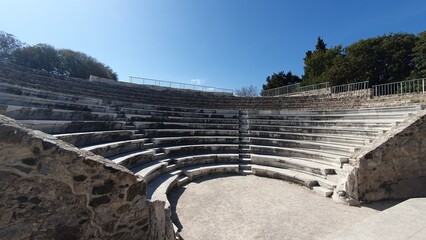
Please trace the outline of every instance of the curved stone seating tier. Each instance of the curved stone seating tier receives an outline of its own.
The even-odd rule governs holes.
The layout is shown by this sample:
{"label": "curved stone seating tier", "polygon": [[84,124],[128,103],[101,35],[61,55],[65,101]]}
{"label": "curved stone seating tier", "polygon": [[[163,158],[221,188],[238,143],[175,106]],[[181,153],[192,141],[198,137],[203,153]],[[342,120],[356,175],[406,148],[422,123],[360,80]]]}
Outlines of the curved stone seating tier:
{"label": "curved stone seating tier", "polygon": [[154,123],[155,124],[150,123],[133,121],[132,123],[138,128],[142,129],[149,128],[156,128],[154,129],[163,128],[169,128],[174,129],[178,128],[187,129],[211,129],[232,130],[236,130],[239,128],[238,127],[237,123],[231,124],[225,123],[227,124],[219,123],[214,124],[208,123],[193,123],[189,122],[175,123],[170,122]]}
{"label": "curved stone seating tier", "polygon": [[[140,149],[119,154],[110,157],[108,158],[118,164],[122,165],[128,168],[133,168],[131,167],[137,166],[141,164],[155,160],[157,157],[157,150],[159,150],[154,148],[151,148],[147,149]],[[146,143],[145,146],[147,145]]]}
{"label": "curved stone seating tier", "polygon": [[215,165],[209,165],[189,167],[177,170],[169,173],[163,174],[155,179],[151,179],[150,183],[148,184],[147,197],[153,201],[157,200],[166,201],[166,209],[169,205],[167,198],[167,193],[174,187],[178,185],[181,186],[197,178],[210,175],[217,174],[237,174],[241,171],[238,164],[217,164]]}
{"label": "curved stone seating tier", "polygon": [[113,142],[112,142],[84,147],[81,149],[85,150],[90,151],[101,156],[106,157],[112,156],[124,153],[124,152],[128,152],[133,151],[144,148],[145,143],[147,139],[141,138],[143,139],[136,139]]}
{"label": "curved stone seating tier", "polygon": [[318,162],[324,163],[333,164],[340,167],[342,163],[347,163],[349,160],[349,155],[341,153],[331,153],[328,151],[314,150],[310,149],[290,148],[279,147],[260,145],[250,145],[251,153],[253,153],[261,155],[265,155],[276,156],[308,158]]}
{"label": "curved stone seating tier", "polygon": [[130,108],[121,108],[123,112],[127,114],[127,116],[132,117],[136,117],[140,115],[143,116],[150,116],[154,118],[157,117],[161,118],[162,117],[177,117],[198,118],[219,118],[238,119],[238,111],[217,111],[213,110],[207,111],[181,111],[159,110],[142,109]]}
{"label": "curved stone seating tier", "polygon": [[200,144],[238,144],[239,142],[239,138],[235,136],[183,136],[179,137],[169,137],[155,138],[151,138],[151,140],[154,144],[156,146],[176,146],[195,143]]}
{"label": "curved stone seating tier", "polygon": [[84,111],[93,111],[104,112],[108,110],[107,106],[101,105],[91,105],[82,103],[74,102],[69,102],[57,100],[46,99],[42,99],[34,97],[23,96],[19,95],[6,94],[0,92],[0,104],[7,105],[15,105],[33,107],[40,107],[69,110]]}
{"label": "curved stone seating tier", "polygon": [[330,175],[334,175],[340,173],[340,166],[327,162],[328,163],[323,163],[312,161],[313,160],[308,158],[288,157],[281,157],[277,156],[265,155],[251,154],[251,163],[258,165],[268,166],[287,169],[296,169],[310,173],[326,176]]}
{"label": "curved stone seating tier", "polygon": [[378,129],[376,128],[372,129],[368,129],[352,127],[335,127],[331,128],[325,127],[305,127],[293,126],[259,125],[250,125],[250,130],[264,131],[277,132],[284,132],[307,133],[311,133],[334,134],[341,134],[349,136],[357,136],[374,137],[382,133],[387,129],[383,128]]}
{"label": "curved stone seating tier", "polygon": [[201,144],[199,145],[187,145],[177,146],[163,147],[162,149],[164,152],[164,156],[167,157],[175,157],[186,156],[195,154],[214,153],[214,152],[219,153],[238,153],[239,148],[239,144]]}
{"label": "curved stone seating tier", "polygon": [[[128,130],[129,126],[123,121],[66,121],[44,120],[20,120],[19,122],[29,128],[42,131],[51,134],[69,133],[84,132],[96,131],[119,130]],[[134,129],[134,125],[133,127],[130,129]]]}
{"label": "curved stone seating tier", "polygon": [[175,128],[167,129],[169,128],[162,129],[158,129],[142,128],[136,124],[135,124],[146,136],[154,138],[158,137],[162,137],[185,136],[238,136],[239,131],[238,130],[220,129],[193,129],[183,128],[173,129]]}
{"label": "curved stone seating tier", "polygon": [[375,120],[386,119],[403,119],[407,117],[410,113],[388,113],[368,113],[346,114],[309,114],[305,115],[299,114],[289,115],[291,114],[275,115],[251,115],[250,118],[262,119],[281,120],[335,120],[339,119],[352,120],[372,120],[377,119]]}
{"label": "curved stone seating tier", "polygon": [[222,114],[228,115],[230,114],[237,118],[238,118],[238,110],[230,109],[218,109],[200,108],[182,107],[170,106],[158,105],[146,104],[142,104],[133,102],[131,103],[124,103],[121,107],[125,112],[130,113],[133,111],[143,110],[142,111],[148,110],[152,110],[166,112],[180,112],[195,113],[214,114],[218,115],[219,114],[224,115]]}
{"label": "curved stone seating tier", "polygon": [[137,130],[112,130],[110,131],[104,131],[82,132],[74,133],[54,134],[54,136],[62,140],[72,144],[78,147],[82,147],[85,146],[105,143],[129,139],[142,138],[144,134],[136,134]]}
{"label": "curved stone seating tier", "polygon": [[116,119],[117,113],[100,112],[86,111],[68,110],[56,109],[44,108],[30,107],[10,105],[0,105],[0,114],[13,118],[16,120],[23,120],[27,119],[36,120],[68,120],[105,121],[112,121]]}
{"label": "curved stone seating tier", "polygon": [[387,128],[395,126],[399,121],[385,119],[363,120],[340,120],[342,119],[336,120],[305,120],[301,119],[293,120],[275,120],[255,119],[251,119],[250,122],[251,125],[269,125],[288,126],[311,127],[317,127],[321,126],[326,127],[353,127],[376,128]]}
{"label": "curved stone seating tier", "polygon": [[[126,116],[130,121],[143,123],[150,124],[159,124],[176,123],[178,123],[176,124],[188,122],[188,118],[186,117],[177,117],[161,116],[139,115],[132,115],[126,114]],[[191,122],[193,123],[218,124],[233,124],[238,123],[238,119],[228,118],[191,118]]]}
{"label": "curved stone seating tier", "polygon": [[289,148],[299,148],[304,149],[304,148],[316,150],[323,150],[329,152],[347,154],[349,154],[354,152],[361,147],[343,143],[332,143],[317,141],[314,142],[312,141],[295,140],[283,139],[259,138],[255,137],[250,137],[250,144],[255,145],[273,146]]}
{"label": "curved stone seating tier", "polygon": [[102,100],[97,98],[84,97],[77,95],[68,95],[60,92],[56,92],[46,91],[40,89],[28,88],[13,84],[8,84],[2,81],[0,83],[0,92],[6,94],[11,94],[8,96],[14,96],[19,97],[17,96],[26,97],[24,96],[40,99],[40,100],[45,99],[55,100],[63,102],[78,102],[82,104],[91,105],[97,105],[102,103]]}
{"label": "curved stone seating tier", "polygon": [[255,165],[251,165],[251,168],[254,175],[273,178],[294,182],[304,185],[307,187],[312,188],[315,186],[320,186],[331,191],[336,187],[335,182],[309,174],[293,170],[287,169],[278,168],[266,166]]}
{"label": "curved stone seating tier", "polygon": [[324,134],[302,133],[287,132],[265,131],[258,131],[250,130],[250,139],[253,139],[257,137],[261,138],[284,139],[297,140],[319,141],[325,142],[346,144],[361,147],[370,142],[374,137],[368,137],[358,136],[339,134]]}

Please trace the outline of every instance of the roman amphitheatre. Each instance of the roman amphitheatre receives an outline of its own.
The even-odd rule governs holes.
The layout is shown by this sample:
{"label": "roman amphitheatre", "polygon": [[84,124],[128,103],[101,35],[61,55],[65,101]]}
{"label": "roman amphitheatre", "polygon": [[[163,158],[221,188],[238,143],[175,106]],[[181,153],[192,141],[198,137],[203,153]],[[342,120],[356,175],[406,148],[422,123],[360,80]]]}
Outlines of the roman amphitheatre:
{"label": "roman amphitheatre", "polygon": [[201,91],[109,81],[104,79],[83,79],[57,76],[7,63],[0,64],[0,239],[278,239],[424,239],[426,235],[425,202],[421,197],[426,196],[426,120],[424,79],[376,86],[353,84],[300,89],[290,94],[256,97],[237,97],[229,93]]}

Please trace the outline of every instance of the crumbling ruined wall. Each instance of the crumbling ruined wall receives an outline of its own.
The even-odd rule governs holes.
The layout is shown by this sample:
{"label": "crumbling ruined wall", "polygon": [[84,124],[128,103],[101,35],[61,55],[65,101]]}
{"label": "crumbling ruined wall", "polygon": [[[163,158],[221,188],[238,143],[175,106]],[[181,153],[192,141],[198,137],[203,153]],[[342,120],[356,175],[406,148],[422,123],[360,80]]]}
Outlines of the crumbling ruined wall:
{"label": "crumbling ruined wall", "polygon": [[397,199],[413,197],[422,197],[426,196],[426,110],[422,110],[382,136],[374,141],[372,145],[364,149],[351,159],[351,162],[354,167],[346,180],[348,194],[354,198],[364,201],[375,201],[385,199]]}
{"label": "crumbling ruined wall", "polygon": [[173,239],[173,229],[171,223],[160,219],[162,214],[157,212],[165,209],[156,208],[154,204],[146,201],[146,183],[127,170],[99,156],[78,149],[49,135],[22,127],[15,121],[0,114],[0,239],[136,239]]}

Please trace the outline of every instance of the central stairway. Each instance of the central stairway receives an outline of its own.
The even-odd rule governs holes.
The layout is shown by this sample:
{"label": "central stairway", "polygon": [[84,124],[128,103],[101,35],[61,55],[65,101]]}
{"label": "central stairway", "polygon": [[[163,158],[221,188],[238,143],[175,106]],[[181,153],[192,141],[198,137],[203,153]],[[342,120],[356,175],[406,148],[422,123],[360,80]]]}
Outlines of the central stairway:
{"label": "central stairway", "polygon": [[239,113],[239,161],[240,173],[244,175],[245,174],[252,174],[251,167],[250,142],[249,131],[248,133],[249,128],[248,113],[246,110],[240,110]]}

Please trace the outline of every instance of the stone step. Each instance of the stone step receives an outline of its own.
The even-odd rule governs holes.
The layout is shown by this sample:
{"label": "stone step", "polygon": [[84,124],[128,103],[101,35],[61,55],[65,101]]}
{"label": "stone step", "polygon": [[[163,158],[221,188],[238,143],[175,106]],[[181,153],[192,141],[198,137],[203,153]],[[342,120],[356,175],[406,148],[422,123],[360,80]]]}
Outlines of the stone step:
{"label": "stone step", "polygon": [[151,140],[155,145],[156,146],[171,146],[175,145],[196,144],[205,144],[205,143],[209,144],[214,143],[218,144],[225,143],[223,144],[233,143],[237,144],[238,142],[238,137],[234,136],[182,136],[178,137],[167,137],[155,138],[151,138]]}
{"label": "stone step", "polygon": [[204,176],[215,174],[238,174],[239,172],[239,165],[237,164],[219,164],[215,165],[206,165],[187,168],[186,168],[182,170],[185,175],[189,177],[191,181],[192,181],[197,178]]}
{"label": "stone step", "polygon": [[176,186],[177,186],[179,179],[179,174],[172,174],[168,173],[170,174],[163,174],[160,176],[156,178],[151,182],[148,184],[147,189],[147,196],[146,198],[152,201],[164,201],[165,203],[165,208],[168,209],[170,208],[170,202],[168,201],[167,194]]}
{"label": "stone step", "polygon": [[312,189],[314,192],[324,197],[331,197],[333,193],[333,190],[328,189],[320,186],[314,186]]}
{"label": "stone step", "polygon": [[250,165],[246,164],[248,165],[244,164],[239,164],[240,170],[251,170],[251,165]]}
{"label": "stone step", "polygon": [[357,136],[374,137],[388,130],[387,128],[383,128],[367,129],[351,127],[335,127],[331,128],[327,127],[312,127],[290,126],[283,126],[261,125],[250,125],[250,132],[255,131],[289,132],[298,133],[307,133],[320,134],[318,133],[327,134],[344,134],[346,135]]}
{"label": "stone step", "polygon": [[177,136],[175,137],[184,136],[237,136],[238,134],[238,130],[220,129],[170,129],[164,128],[166,129],[146,129],[140,130],[148,137],[170,137]]}
{"label": "stone step", "polygon": [[189,182],[190,184],[190,178],[186,176],[182,176],[184,177],[180,177],[178,181],[178,186],[181,187],[188,184]]}
{"label": "stone step", "polygon": [[180,117],[193,118],[213,118],[222,119],[220,118],[227,119],[237,119],[239,115],[232,113],[206,113],[196,112],[174,111],[152,110],[145,109],[127,108],[123,108],[121,109],[125,114],[126,112],[126,116],[135,116],[139,115],[144,116],[148,115],[161,118],[161,117],[166,116]]}
{"label": "stone step", "polygon": [[152,179],[153,179],[166,171],[166,167],[168,166],[168,163],[164,162],[154,161],[139,165],[130,169],[133,172],[137,175],[143,177],[148,184]]}
{"label": "stone step", "polygon": [[336,144],[338,143],[323,142],[317,141],[315,142],[311,141],[295,140],[281,139],[259,138],[255,137],[251,137],[250,143],[254,145],[261,145],[281,147],[292,148],[300,148],[315,149],[333,152],[352,153],[359,149],[361,147],[358,145],[354,145],[346,143],[342,143]]}
{"label": "stone step", "polygon": [[253,163],[252,167],[252,171],[254,175],[273,178],[294,182],[305,186],[311,188],[315,186],[320,186],[330,190],[332,190],[336,187],[336,183],[330,181],[326,179],[321,178],[311,175],[296,171],[288,169],[284,169],[266,166],[254,165]]}
{"label": "stone step", "polygon": [[333,174],[340,170],[340,164],[330,164],[330,162],[322,161],[315,160],[311,158],[283,157],[266,155],[251,154],[251,162],[258,165],[275,167],[279,168],[300,170],[309,173],[315,174],[331,180],[337,183],[338,179],[338,176]]}
{"label": "stone step", "polygon": [[202,123],[190,122],[190,120],[187,121],[189,122],[162,122],[150,123],[138,121],[132,121],[133,124],[139,129],[189,129],[200,130],[207,129],[230,130],[238,130],[239,125],[238,124],[226,123]]}
{"label": "stone step", "polygon": [[[70,121],[48,120],[19,120],[18,122],[29,128],[42,131],[46,133],[53,134],[73,133],[84,132],[102,131],[121,130],[125,130],[125,122],[111,121]],[[132,128],[127,130],[133,130]]]}
{"label": "stone step", "polygon": [[251,158],[239,158],[239,162],[242,163],[248,164],[252,163],[252,162]]}
{"label": "stone step", "polygon": [[251,152],[250,148],[241,148],[241,145],[239,151],[241,153],[250,153]]}
{"label": "stone step", "polygon": [[241,170],[240,169],[239,174],[244,176],[248,175],[252,175],[254,173],[250,170]]}
{"label": "stone step", "polygon": [[155,150],[151,149],[142,149],[144,150],[139,150],[131,152],[127,152],[123,154],[117,155],[108,158],[117,164],[119,164],[128,167],[126,168],[131,168],[144,163],[152,161],[156,159],[156,155]]}
{"label": "stone step", "polygon": [[239,158],[251,158],[251,154],[249,153],[239,153]]}
{"label": "stone step", "polygon": [[166,116],[168,115],[163,116],[141,115],[129,114],[125,114],[126,118],[132,121],[141,122],[145,123],[147,127],[149,126],[153,126],[160,125],[168,123],[170,124],[177,123],[185,123],[189,122],[194,123],[201,123],[222,124],[222,123],[229,124],[238,124],[239,122],[237,119],[233,118],[209,118],[211,117],[204,118],[196,117],[198,118],[193,118],[173,116]]}
{"label": "stone step", "polygon": [[138,134],[135,134],[135,130],[114,130],[110,131],[103,131],[81,132],[75,133],[55,134],[54,136],[77,147],[99,144],[120,140],[137,139],[141,138],[144,136],[139,137]]}
{"label": "stone step", "polygon": [[301,158],[312,159],[316,161],[326,162],[332,165],[339,165],[343,163],[347,163],[349,160],[349,155],[344,155],[337,153],[330,153],[329,151],[325,151],[308,149],[289,148],[258,145],[251,145],[251,150],[252,154],[277,156],[284,157],[294,157]]}
{"label": "stone step", "polygon": [[48,120],[71,121],[118,121],[116,118],[117,113],[113,113],[90,111],[69,110],[46,108],[48,107],[39,107],[23,106],[6,104],[0,104],[0,114],[7,116],[16,120]]}
{"label": "stone step", "polygon": [[217,164],[224,163],[238,163],[239,161],[239,155],[237,154],[201,154],[197,155],[193,154],[193,155],[183,157],[179,157],[173,158],[176,164],[179,168],[182,168],[195,165]]}
{"label": "stone step", "polygon": [[120,154],[127,152],[133,151],[144,148],[145,140],[146,139],[134,139],[132,140],[127,140],[107,143],[94,145],[82,148],[81,149],[88,151],[90,151],[95,154],[102,155],[100,156],[107,157],[112,156]]}
{"label": "stone step", "polygon": [[304,133],[286,132],[264,131],[250,131],[250,137],[271,138],[282,139],[301,140],[318,141],[342,143],[348,143],[359,146],[363,146],[371,141],[375,137],[363,136],[354,136],[342,134],[338,134],[316,133],[318,134],[312,133]]}
{"label": "stone step", "polygon": [[237,153],[238,151],[238,144],[203,144],[201,145],[186,145],[178,146],[164,147],[163,150],[166,156],[170,157],[171,156],[184,156],[190,154],[196,154],[217,153]]}

